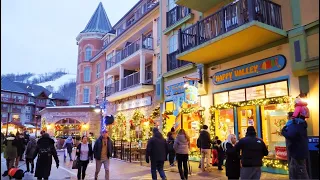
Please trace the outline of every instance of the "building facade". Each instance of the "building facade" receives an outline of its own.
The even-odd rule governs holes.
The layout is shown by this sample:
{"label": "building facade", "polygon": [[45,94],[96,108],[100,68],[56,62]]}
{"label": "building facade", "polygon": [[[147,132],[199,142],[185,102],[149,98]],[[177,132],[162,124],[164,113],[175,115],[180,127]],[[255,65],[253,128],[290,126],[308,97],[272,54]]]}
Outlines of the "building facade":
{"label": "building facade", "polygon": [[[3,125],[7,124],[9,121],[9,132],[16,132],[20,128],[26,125],[31,125],[35,126],[38,120],[38,125],[40,125],[40,121],[41,117],[39,112],[46,107],[57,106],[67,106],[68,99],[58,93],[53,93],[49,91],[41,86],[28,84],[24,83],[14,82],[6,78],[1,78],[1,121]],[[2,126],[2,132],[6,132],[6,126]]]}

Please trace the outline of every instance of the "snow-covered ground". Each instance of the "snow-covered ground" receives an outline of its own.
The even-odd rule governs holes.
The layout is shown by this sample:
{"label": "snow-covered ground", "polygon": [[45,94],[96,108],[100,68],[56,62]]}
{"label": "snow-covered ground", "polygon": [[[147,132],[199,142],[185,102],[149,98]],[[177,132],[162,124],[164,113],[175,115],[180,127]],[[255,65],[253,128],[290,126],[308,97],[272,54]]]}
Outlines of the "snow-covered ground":
{"label": "snow-covered ground", "polygon": [[48,86],[52,86],[53,87],[53,91],[56,92],[59,90],[59,87],[67,83],[72,81],[76,81],[76,74],[68,74],[64,75],[57,79],[53,81],[49,81],[42,83],[36,84],[39,85],[45,88]]}

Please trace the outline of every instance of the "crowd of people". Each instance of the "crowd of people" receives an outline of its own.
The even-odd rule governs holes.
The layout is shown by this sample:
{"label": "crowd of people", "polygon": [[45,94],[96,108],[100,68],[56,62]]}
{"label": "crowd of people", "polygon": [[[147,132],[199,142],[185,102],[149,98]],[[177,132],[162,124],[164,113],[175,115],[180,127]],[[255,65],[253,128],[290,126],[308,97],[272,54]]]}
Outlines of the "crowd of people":
{"label": "crowd of people", "polygon": [[[261,175],[262,160],[264,156],[268,156],[268,150],[266,145],[262,139],[258,138],[254,126],[248,126],[245,137],[238,140],[236,135],[232,134],[228,135],[227,140],[223,142],[216,136],[213,140],[210,136],[207,125],[203,125],[197,142],[197,146],[200,150],[201,156],[199,167],[203,172],[211,170],[211,166],[217,165],[219,170],[223,170],[224,161],[225,161],[226,175],[229,179],[260,179]],[[19,161],[24,161],[23,157],[25,154],[26,168],[26,173],[30,173],[39,179],[49,179],[53,156],[57,168],[59,168],[59,161],[54,140],[42,130],[40,139],[36,141],[36,138],[27,134],[29,133],[20,134],[19,132],[15,135],[11,134],[5,138],[2,133],[3,144],[5,145],[4,153],[7,169],[2,176],[7,176],[11,168],[18,168]],[[165,139],[156,127],[152,130],[153,135],[148,141],[146,151],[146,162],[151,164],[151,171],[152,179],[157,179],[157,171],[162,179],[166,179],[166,175],[164,171],[164,164],[168,159],[170,166],[175,166],[176,159],[181,180],[186,180],[190,171],[189,159],[190,145],[190,138],[184,129],[180,129],[177,133],[173,127]],[[308,144],[306,114],[300,113],[288,112],[288,123],[282,128],[282,134],[286,139],[286,144],[289,169],[289,179],[309,179],[305,161],[308,157]],[[74,146],[74,142],[71,136],[65,141],[63,146],[66,150],[64,157],[65,162],[68,154],[71,161],[76,161],[76,169],[78,169],[77,178],[84,179],[86,175],[86,170],[90,161],[92,162],[94,157],[96,165],[95,179],[97,179],[103,163],[105,172],[105,179],[108,180],[110,175],[109,166],[113,151],[112,141],[109,137],[107,130],[103,130],[93,147],[87,136],[83,136],[80,143],[76,148],[76,156],[73,160],[71,153]],[[34,161],[37,156],[36,166],[34,166]],[[212,162],[210,160],[212,155]]]}

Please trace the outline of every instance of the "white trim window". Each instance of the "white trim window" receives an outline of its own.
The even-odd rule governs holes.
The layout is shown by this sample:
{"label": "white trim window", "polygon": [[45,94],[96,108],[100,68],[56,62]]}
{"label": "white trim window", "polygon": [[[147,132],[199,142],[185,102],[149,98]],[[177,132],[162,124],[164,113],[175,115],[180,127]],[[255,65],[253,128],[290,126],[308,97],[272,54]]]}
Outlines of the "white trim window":
{"label": "white trim window", "polygon": [[84,88],[83,91],[83,103],[89,103],[89,88]]}
{"label": "white trim window", "polygon": [[89,46],[85,48],[85,61],[89,61],[91,59],[92,55],[92,48]]}
{"label": "white trim window", "polygon": [[158,17],[156,21],[157,21],[157,46],[161,45],[160,44],[160,42],[161,38],[160,40],[161,35],[161,31],[162,33],[160,23],[160,18]]}
{"label": "white trim window", "polygon": [[157,55],[157,77],[161,77],[162,73],[162,69],[161,62],[162,64],[161,60],[161,57],[159,52]]}
{"label": "white trim window", "polygon": [[91,80],[91,67],[84,67],[84,82],[90,82]]}
{"label": "white trim window", "polygon": [[175,52],[178,48],[178,36],[175,32],[169,39],[168,50],[169,54]]}
{"label": "white trim window", "polygon": [[97,79],[100,78],[101,65],[99,62],[96,66],[96,77]]}
{"label": "white trim window", "polygon": [[95,92],[96,98],[98,98],[100,93],[100,89],[99,85],[96,85],[95,88]]}
{"label": "white trim window", "polygon": [[169,11],[177,6],[175,3],[175,0],[168,0],[168,11]]}

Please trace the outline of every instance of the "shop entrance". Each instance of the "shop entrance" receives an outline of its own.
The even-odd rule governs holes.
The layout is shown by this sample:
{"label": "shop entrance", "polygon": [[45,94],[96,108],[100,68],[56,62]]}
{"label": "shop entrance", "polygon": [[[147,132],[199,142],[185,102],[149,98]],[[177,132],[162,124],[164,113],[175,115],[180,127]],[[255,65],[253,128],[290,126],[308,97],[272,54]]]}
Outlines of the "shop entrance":
{"label": "shop entrance", "polygon": [[237,108],[238,120],[238,127],[239,127],[238,131],[239,135],[239,139],[245,137],[246,133],[247,127],[252,126],[257,130],[257,126],[256,107],[254,106],[243,106],[245,107],[241,107]]}

